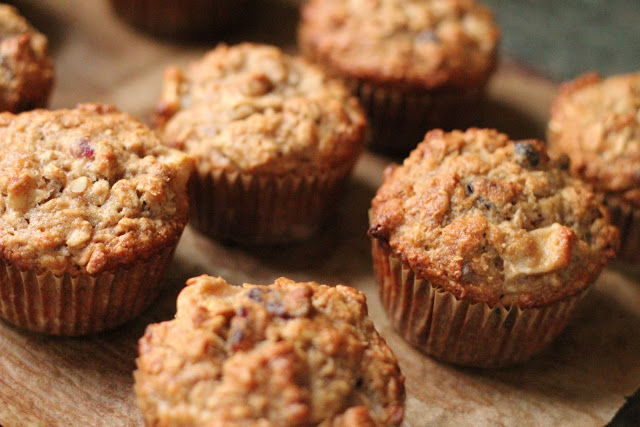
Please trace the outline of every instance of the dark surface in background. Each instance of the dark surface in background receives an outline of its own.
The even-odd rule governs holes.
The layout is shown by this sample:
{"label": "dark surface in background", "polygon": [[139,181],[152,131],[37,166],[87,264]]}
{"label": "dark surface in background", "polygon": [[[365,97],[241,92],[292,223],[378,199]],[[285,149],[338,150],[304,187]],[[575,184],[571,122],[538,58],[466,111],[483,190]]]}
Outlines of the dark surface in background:
{"label": "dark surface in background", "polygon": [[615,416],[611,422],[606,427],[635,427],[640,426],[640,389],[634,393],[634,395],[628,398],[627,402],[619,412]]}
{"label": "dark surface in background", "polygon": [[570,79],[586,71],[593,70],[606,75],[640,70],[640,0],[478,0],[492,7],[502,30],[502,52],[509,56],[520,59],[558,80]]}

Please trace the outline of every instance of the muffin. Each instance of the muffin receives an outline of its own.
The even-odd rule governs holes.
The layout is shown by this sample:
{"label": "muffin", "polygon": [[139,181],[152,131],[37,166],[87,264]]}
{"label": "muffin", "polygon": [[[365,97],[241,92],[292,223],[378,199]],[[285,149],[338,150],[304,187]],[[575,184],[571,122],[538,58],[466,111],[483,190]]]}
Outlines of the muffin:
{"label": "muffin", "polygon": [[165,74],[162,94],[153,120],[166,143],[183,150],[195,158],[197,167],[189,186],[192,200],[192,225],[214,238],[250,245],[283,243],[307,238],[315,232],[336,206],[338,198],[365,144],[366,119],[358,103],[340,82],[328,78],[317,68],[298,58],[286,55],[276,47],[251,44],[232,46],[220,45],[184,71],[174,67],[168,69]]}
{"label": "muffin", "polygon": [[46,106],[52,88],[54,75],[52,59],[48,51],[48,42],[46,37],[32,27],[26,19],[22,17],[14,7],[4,4],[0,4],[0,55],[2,62],[0,69],[0,111],[18,112]]}
{"label": "muffin", "polygon": [[189,280],[178,297],[176,319],[149,326],[139,342],[138,370],[134,373],[137,402],[147,425],[219,425],[300,426],[305,425],[340,426],[392,426],[401,424],[404,411],[404,380],[392,351],[378,334],[369,318],[364,294],[346,286],[330,287],[313,282],[297,283],[282,277],[269,286],[245,284],[241,287],[231,286],[222,279],[203,275]]}
{"label": "muffin", "polygon": [[465,128],[481,119],[482,102],[487,82],[496,65],[499,31],[489,10],[472,0],[383,0],[379,1],[359,0],[310,0],[303,6],[298,38],[298,44],[305,57],[321,65],[331,74],[343,78],[358,97],[368,114],[373,136],[371,147],[382,152],[406,155],[430,128]]}
{"label": "muffin", "polygon": [[163,37],[197,38],[213,34],[228,29],[242,20],[246,7],[250,2],[246,0],[153,0],[110,0],[112,8],[117,15],[131,25],[149,33]]}
{"label": "muffin", "polygon": [[548,130],[549,149],[553,152],[569,155],[572,173],[593,185],[602,196],[611,213],[612,222],[619,227],[621,234],[620,258],[629,262],[640,260],[640,73],[613,76],[603,80],[598,74],[589,73],[563,85],[554,100]]}
{"label": "muffin", "polygon": [[384,181],[372,202],[369,234],[372,238],[374,266],[383,305],[394,327],[413,345],[435,358],[458,364],[478,366],[499,366],[523,361],[539,351],[563,330],[581,297],[615,253],[619,233],[610,223],[608,212],[588,185],[568,174],[566,162],[550,161],[542,141],[530,140],[510,141],[507,135],[492,130],[471,128],[465,132],[430,131],[402,165],[386,171]]}
{"label": "muffin", "polygon": [[0,113],[0,316],[14,324],[34,331],[63,335],[80,335],[114,327],[134,317],[150,304],[161,289],[161,276],[173,253],[188,218],[186,186],[192,165],[189,158],[179,151],[164,146],[153,132],[134,118],[106,105],[86,104],[75,109],[53,111],[37,110],[20,114]]}

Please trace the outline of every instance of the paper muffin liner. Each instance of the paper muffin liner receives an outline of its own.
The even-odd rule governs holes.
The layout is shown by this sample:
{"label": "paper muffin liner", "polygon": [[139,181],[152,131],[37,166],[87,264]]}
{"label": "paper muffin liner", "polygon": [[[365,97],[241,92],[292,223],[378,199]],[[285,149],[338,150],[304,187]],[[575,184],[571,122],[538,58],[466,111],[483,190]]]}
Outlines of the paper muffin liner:
{"label": "paper muffin liner", "polygon": [[113,271],[105,272],[94,276],[87,274],[72,275],[68,273],[58,277],[50,272],[39,273],[34,270],[23,271],[5,260],[0,260],[0,316],[19,327],[48,334],[72,336],[89,334],[116,327],[137,316],[157,297],[162,288],[161,277],[173,254],[175,247],[168,247],[158,254],[147,259],[123,266]]}
{"label": "paper muffin liner", "polygon": [[445,130],[464,129],[478,124],[483,119],[485,91],[485,87],[453,90],[439,89],[408,92],[385,86],[374,85],[358,79],[351,79],[346,82],[352,92],[356,94],[368,115],[372,136],[369,146],[373,150],[389,154],[406,155],[422,141],[426,132],[434,128],[441,128]]}
{"label": "paper muffin liner", "polygon": [[435,287],[415,274],[410,268],[373,238],[372,247],[374,267],[383,306],[394,328],[411,344],[432,357],[455,364],[482,367],[497,367],[525,361],[548,345],[566,326],[580,301],[587,292],[583,291],[575,295],[542,307],[527,308],[496,306],[492,307],[485,303],[457,299],[454,295],[440,288]]}
{"label": "paper muffin liner", "polygon": [[612,224],[619,228],[620,234],[620,247],[617,253],[617,258],[622,261],[628,263],[640,260],[640,211],[629,204],[621,201],[618,198],[605,196],[604,201],[609,210]]}
{"label": "paper muffin liner", "polygon": [[350,175],[353,164],[349,163],[333,169],[308,175],[297,175],[293,173],[281,176],[260,176],[237,172],[215,171],[209,174],[194,173],[189,184],[191,203],[191,214],[190,219],[193,226],[208,235],[217,239],[244,244],[269,244],[284,243],[308,238],[316,231],[333,211],[346,181]]}
{"label": "paper muffin liner", "polygon": [[112,7],[118,16],[131,25],[158,36],[170,36],[189,37],[209,34],[221,31],[230,27],[241,20],[249,0],[186,0],[182,1],[176,0],[111,0]]}

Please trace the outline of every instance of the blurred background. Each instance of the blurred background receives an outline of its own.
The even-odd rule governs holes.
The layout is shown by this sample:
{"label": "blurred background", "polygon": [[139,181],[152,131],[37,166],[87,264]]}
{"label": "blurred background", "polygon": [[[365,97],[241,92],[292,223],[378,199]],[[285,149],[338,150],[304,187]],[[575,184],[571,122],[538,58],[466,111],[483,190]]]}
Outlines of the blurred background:
{"label": "blurred background", "polygon": [[530,64],[540,71],[555,79],[562,80],[570,79],[587,70],[598,71],[606,75],[640,70],[640,0],[480,0],[493,9],[496,17],[502,29],[502,51],[507,55]]}
{"label": "blurred background", "polygon": [[[503,55],[531,65],[535,69],[557,81],[566,80],[591,70],[607,75],[640,70],[640,0],[477,0],[492,8],[502,31],[501,51]],[[248,13],[231,26],[231,30],[206,37],[201,42],[210,46],[220,41],[234,42],[242,40],[248,28],[252,28],[251,32],[255,37],[256,29],[264,35],[265,41],[273,42],[280,41],[281,46],[291,44],[297,18],[297,7],[305,0],[248,0]],[[28,0],[5,0],[16,5],[43,30],[47,30],[41,11],[40,1]],[[278,14],[283,17],[282,22],[265,22],[261,19],[273,8],[279,8]],[[121,0],[117,3],[127,3]]]}

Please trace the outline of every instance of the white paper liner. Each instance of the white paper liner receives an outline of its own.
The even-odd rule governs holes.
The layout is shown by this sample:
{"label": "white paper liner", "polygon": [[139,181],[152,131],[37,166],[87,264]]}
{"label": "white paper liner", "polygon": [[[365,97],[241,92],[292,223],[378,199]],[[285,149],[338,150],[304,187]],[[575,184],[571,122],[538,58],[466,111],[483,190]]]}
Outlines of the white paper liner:
{"label": "white paper liner", "polygon": [[382,303],[393,326],[407,341],[428,355],[447,362],[464,365],[483,367],[503,366],[525,361],[548,345],[567,325],[578,303],[585,296],[585,291],[543,307],[526,308],[497,306],[491,307],[485,303],[475,303],[465,300],[459,300],[452,294],[442,289],[434,287],[427,281],[416,276],[413,271],[398,258],[382,247],[377,240],[373,238],[372,247],[374,266]]}
{"label": "white paper liner", "polygon": [[86,274],[57,276],[49,272],[37,273],[33,270],[23,271],[4,260],[0,260],[0,316],[19,327],[42,333],[71,336],[89,334],[116,327],[137,316],[157,297],[162,287],[161,277],[173,254],[175,247],[171,247],[148,259],[94,276]]}
{"label": "white paper liner", "polygon": [[245,244],[269,244],[284,243],[308,238],[318,229],[336,207],[346,181],[354,164],[350,163],[323,173],[301,176],[290,174],[282,176],[259,176],[235,172],[216,171],[210,174],[193,174],[189,184],[191,203],[191,223],[198,229],[208,235],[217,239]]}

